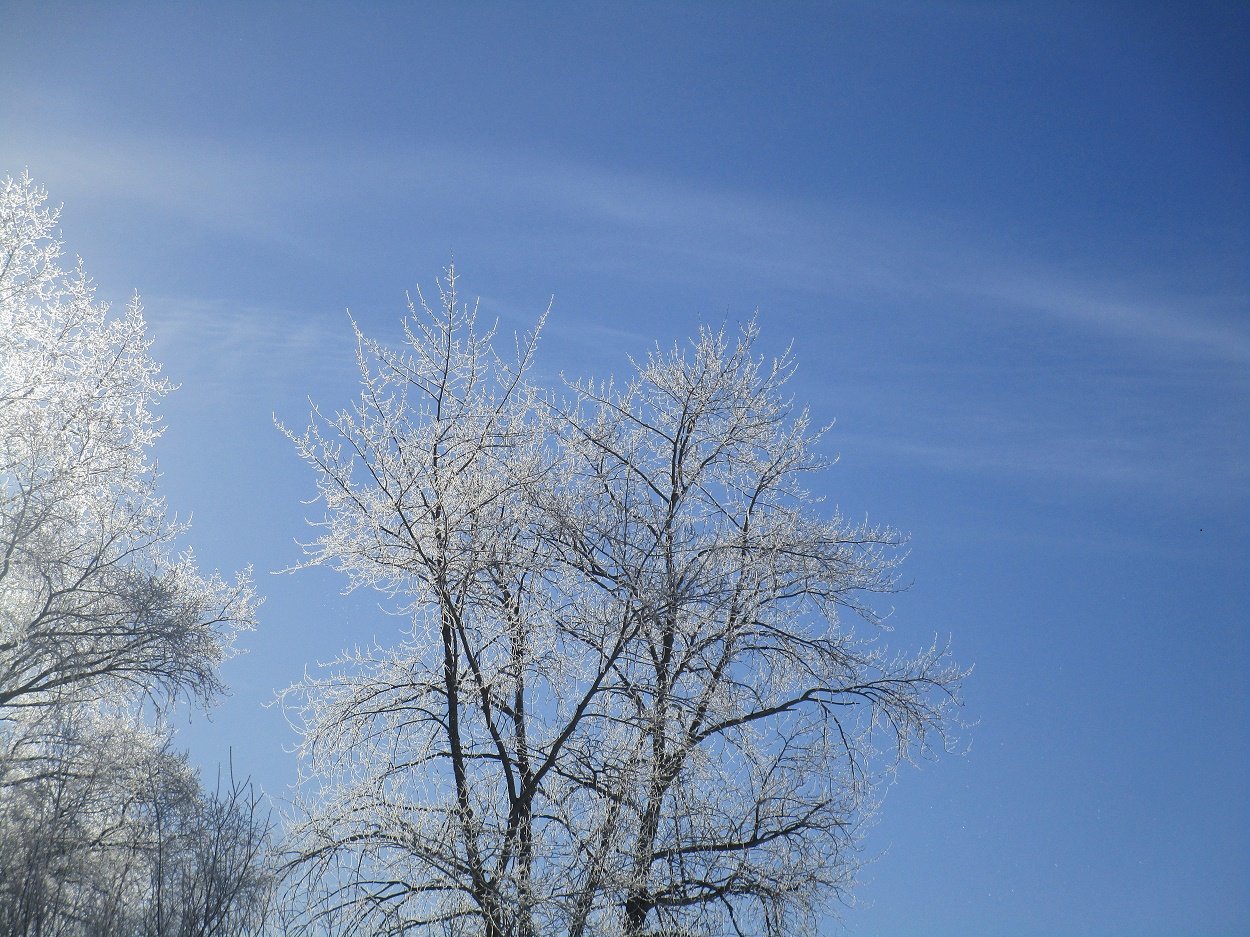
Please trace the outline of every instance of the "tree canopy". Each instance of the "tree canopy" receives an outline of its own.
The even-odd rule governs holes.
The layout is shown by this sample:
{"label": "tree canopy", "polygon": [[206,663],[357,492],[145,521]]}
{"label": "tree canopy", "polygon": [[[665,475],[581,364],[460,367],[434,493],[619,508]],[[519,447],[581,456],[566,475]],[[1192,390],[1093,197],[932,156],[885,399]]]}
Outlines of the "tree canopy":
{"label": "tree canopy", "polygon": [[0,180],[0,931],[47,935],[207,933],[248,922],[264,889],[263,848],[269,825],[258,801],[242,781],[206,793],[173,745],[164,714],[180,698],[205,707],[224,690],[217,671],[239,632],[253,627],[257,602],[246,570],[232,581],[199,572],[191,552],[174,546],[187,527],[168,518],[149,451],[162,430],[155,408],[171,388],[148,353],[150,341],[137,297],[118,315],[99,302],[81,266],[66,270],[47,193],[25,176]]}
{"label": "tree canopy", "polygon": [[946,742],[964,672],[938,643],[914,655],[889,653],[876,639],[883,622],[871,599],[894,589],[903,537],[891,528],[850,521],[809,493],[806,481],[828,467],[817,451],[822,433],[785,393],[793,359],[760,360],[754,321],[735,335],[705,329],[686,348],[656,349],[623,385],[587,381],[544,392],[529,380],[537,334],[521,338],[507,359],[458,296],[455,271],[449,270],[437,304],[411,306],[400,351],[357,333],[363,393],[354,405],[329,415],[315,408],[307,430],[287,433],[314,470],[325,512],[306,558],[387,596],[407,633],[395,644],[356,649],[283,694],[301,736],[302,790],[291,832],[289,868],[314,918],[333,917],[336,928],[379,935],[423,928],[465,935],[796,933],[829,898],[846,894],[855,876],[859,830],[876,803],[878,784],[897,762]]}

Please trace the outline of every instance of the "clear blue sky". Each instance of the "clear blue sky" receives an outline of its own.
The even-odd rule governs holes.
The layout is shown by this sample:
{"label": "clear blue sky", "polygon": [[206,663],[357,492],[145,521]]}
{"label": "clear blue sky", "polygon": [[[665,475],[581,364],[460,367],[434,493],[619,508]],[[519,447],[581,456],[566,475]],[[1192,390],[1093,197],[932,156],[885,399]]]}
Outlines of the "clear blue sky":
{"label": "clear blue sky", "polygon": [[194,542],[204,564],[230,570],[253,562],[268,600],[246,655],[225,667],[234,696],[182,732],[197,761],[212,766],[233,745],[236,764],[278,794],[294,775],[281,715],[260,706],[312,662],[396,628],[366,600],[341,600],[333,574],[268,575],[295,560],[314,481],[270,423],[272,413],[298,426],[310,397],[333,408],[355,393],[347,307],[374,337],[397,337],[405,288],[431,282],[454,251],[464,287],[506,331],[527,326],[556,294],[541,365],[548,376],[621,373],[626,355],[759,310],[767,349],[796,340],[801,367],[796,389],[820,417],[837,419],[827,497],[912,532],[911,590],[897,597],[893,643],[907,648],[952,633],[959,658],[978,666],[966,693],[975,728],[972,752],[902,773],[866,846],[876,860],[843,927],[855,937],[986,935],[1230,935],[1250,932],[1250,15],[1246,3],[414,4],[90,4],[0,3],[0,173],[28,169],[64,206],[63,235],[112,302],[141,291],[166,374],[183,385],[164,408],[169,428],[157,451],[171,508],[195,518]]}

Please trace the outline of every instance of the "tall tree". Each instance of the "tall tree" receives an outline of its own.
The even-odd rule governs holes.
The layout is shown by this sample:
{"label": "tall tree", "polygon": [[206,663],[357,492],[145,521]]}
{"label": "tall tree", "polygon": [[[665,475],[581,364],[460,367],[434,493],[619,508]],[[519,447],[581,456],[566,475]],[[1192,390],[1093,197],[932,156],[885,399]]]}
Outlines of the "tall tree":
{"label": "tall tree", "polygon": [[132,714],[108,714],[81,707],[63,715],[56,733],[37,742],[39,772],[26,772],[21,782],[0,790],[0,934],[76,937],[108,934],[123,937],[239,937],[260,933],[268,915],[272,881],[268,865],[269,813],[249,782],[229,776],[207,791],[183,755],[174,750],[168,732],[138,722]]}
{"label": "tall tree", "polygon": [[847,894],[855,872],[858,834],[884,772],[947,736],[964,673],[936,644],[918,655],[891,655],[841,618],[848,611],[875,632],[884,625],[869,599],[894,588],[901,536],[890,529],[849,522],[808,493],[803,480],[826,467],[815,451],[821,435],[784,394],[793,365],[787,356],[767,366],[753,353],[754,323],[735,339],[706,330],[687,348],[651,354],[627,384],[572,384],[567,400],[538,393],[526,381],[535,341],[520,342],[515,362],[505,366],[458,297],[450,271],[437,308],[412,308],[402,353],[357,335],[364,392],[352,409],[314,420],[294,441],[316,470],[327,513],[306,562],[337,566],[356,587],[376,587],[410,623],[405,641],[353,652],[285,693],[303,737],[304,791],[291,844],[292,879],[328,911],[368,933],[397,933],[422,924],[465,935],[724,933],[790,934],[800,931],[829,897]]}
{"label": "tall tree", "polygon": [[[828,465],[814,450],[822,434],[784,393],[794,366],[788,354],[766,365],[752,353],[758,330],[752,321],[736,339],[704,329],[688,348],[652,353],[624,388],[583,383],[572,406],[553,408],[550,432],[562,459],[557,482],[542,489],[540,503],[559,565],[632,640],[617,661],[603,721],[611,730],[588,733],[579,759],[569,759],[566,823],[579,856],[573,933],[602,932],[618,922],[625,933],[797,933],[819,903],[852,885],[857,828],[871,802],[877,748],[884,739],[894,760],[943,737],[963,673],[936,644],[917,656],[892,656],[842,622],[842,610],[877,628],[884,624],[868,599],[895,588],[900,534],[822,509],[803,481]],[[568,619],[576,638],[603,645],[584,615]]]}
{"label": "tall tree", "polygon": [[57,213],[46,207],[46,193],[25,177],[0,181],[0,534],[0,715],[9,720],[20,710],[37,712],[117,694],[166,701],[181,695],[205,703],[223,689],[216,673],[238,630],[252,627],[255,601],[246,572],[231,583],[198,572],[190,552],[173,553],[174,540],[186,529],[168,518],[148,453],[161,428],[154,408],[170,388],[151,357],[141,306],[136,298],[120,316],[94,300],[93,287],[80,267],[68,272],[60,266],[61,243],[54,237]]}
{"label": "tall tree", "polygon": [[[165,803],[183,820],[210,818],[210,804],[170,750],[162,715],[179,698],[204,706],[223,690],[217,671],[239,631],[253,627],[256,602],[246,571],[230,582],[198,571],[192,555],[174,548],[185,527],[168,518],[149,451],[162,428],[154,409],[170,389],[148,352],[150,343],[138,299],[117,316],[99,303],[81,267],[66,271],[47,194],[26,176],[0,179],[0,844],[0,918],[9,934],[134,933],[137,870],[151,866],[150,836],[136,834],[142,804],[158,812]],[[258,828],[219,816],[252,843]]]}
{"label": "tall tree", "polygon": [[333,564],[347,575],[351,587],[372,586],[394,599],[396,612],[412,620],[407,639],[393,648],[367,648],[345,655],[331,676],[311,678],[285,695],[304,725],[302,753],[311,784],[326,783],[294,830],[297,881],[322,895],[321,911],[342,911],[340,926],[375,933],[397,932],[421,924],[500,935],[533,931],[534,801],[540,792],[530,752],[551,740],[528,714],[526,687],[541,679],[536,623],[533,542],[524,494],[543,474],[541,435],[533,424],[536,400],[523,379],[534,343],[527,341],[510,367],[491,354],[491,333],[478,334],[473,312],[458,306],[452,274],[438,314],[425,306],[406,323],[407,355],[357,335],[363,392],[358,405],[328,418],[316,411],[305,434],[290,434],[302,456],[316,466],[327,515],[321,536],[309,546],[310,562]]}

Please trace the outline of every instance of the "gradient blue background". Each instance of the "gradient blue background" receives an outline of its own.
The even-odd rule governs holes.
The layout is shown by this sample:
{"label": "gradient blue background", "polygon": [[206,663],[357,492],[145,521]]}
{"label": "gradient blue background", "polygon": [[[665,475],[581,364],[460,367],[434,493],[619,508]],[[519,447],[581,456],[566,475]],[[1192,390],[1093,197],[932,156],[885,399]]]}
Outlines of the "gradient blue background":
{"label": "gradient blue background", "polygon": [[0,6],[0,173],[28,170],[64,205],[64,238],[114,303],[140,289],[165,372],[182,386],[163,409],[169,428],[157,451],[171,508],[194,517],[193,542],[204,565],[230,570],[254,562],[267,603],[245,654],[224,668],[234,696],[182,728],[182,740],[207,770],[228,755],[278,797],[295,774],[281,713],[260,706],[313,662],[396,629],[367,596],[342,599],[334,574],[269,575],[296,560],[314,483],[270,418],[301,426],[309,397],[332,409],[355,393],[347,307],[372,336],[397,338],[405,288],[431,282],[454,252],[464,289],[505,332],[525,328],[556,294],[539,365],[544,376],[623,373],[627,356],[760,311],[766,352],[797,342],[796,396],[838,423],[828,450],[841,456],[822,493],[845,509],[911,531],[910,590],[896,597],[892,644],[910,649],[951,633],[959,659],[977,664],[967,692],[972,751],[901,773],[869,838],[862,900],[826,929],[853,935],[1232,935],[1250,932],[1250,23],[1247,4],[889,2],[809,4],[89,4],[2,2]]}

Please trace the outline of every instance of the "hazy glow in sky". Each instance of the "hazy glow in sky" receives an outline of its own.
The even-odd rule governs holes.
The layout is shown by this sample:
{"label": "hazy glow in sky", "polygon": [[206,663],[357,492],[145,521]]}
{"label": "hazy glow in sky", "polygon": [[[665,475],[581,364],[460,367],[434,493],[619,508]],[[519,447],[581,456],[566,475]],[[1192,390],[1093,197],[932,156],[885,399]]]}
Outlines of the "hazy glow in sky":
{"label": "hazy glow in sky", "polygon": [[363,595],[344,600],[332,573],[268,576],[298,560],[314,482],[271,420],[300,426],[310,398],[333,410],[356,393],[347,307],[371,336],[397,339],[406,288],[431,282],[454,252],[464,290],[507,332],[528,327],[556,294],[539,365],[545,377],[621,374],[630,355],[760,311],[766,351],[795,340],[801,369],[794,388],[818,418],[839,420],[828,444],[842,459],[826,479],[830,501],[912,532],[911,590],[898,596],[891,642],[911,649],[951,633],[958,658],[978,665],[967,692],[975,740],[970,754],[902,773],[866,846],[879,857],[844,924],[851,935],[1234,935],[1250,930],[1250,73],[1250,12],[1242,4],[899,3],[752,4],[112,4],[8,3],[0,14],[0,174],[28,170],[62,203],[65,242],[115,304],[140,290],[166,373],[182,386],[164,409],[169,429],[157,450],[171,507],[194,518],[193,542],[204,566],[230,571],[253,562],[268,600],[246,654],[224,670],[235,695],[182,733],[199,764],[233,758],[276,795],[294,776],[282,714],[260,706],[310,665],[353,643],[391,642],[398,626]]}

